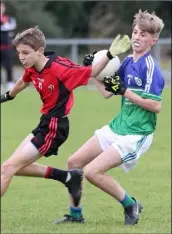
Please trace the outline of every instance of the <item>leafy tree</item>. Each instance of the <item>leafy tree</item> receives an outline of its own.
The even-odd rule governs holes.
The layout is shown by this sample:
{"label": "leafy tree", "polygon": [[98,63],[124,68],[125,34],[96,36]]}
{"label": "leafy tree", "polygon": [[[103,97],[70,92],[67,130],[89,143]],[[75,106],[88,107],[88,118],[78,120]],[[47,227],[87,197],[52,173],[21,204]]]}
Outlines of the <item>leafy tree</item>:
{"label": "leafy tree", "polygon": [[47,37],[55,38],[58,37],[74,38],[79,37],[111,37],[118,33],[124,33],[131,34],[131,25],[133,20],[133,16],[139,9],[151,11],[155,11],[165,22],[165,27],[162,32],[162,36],[171,36],[171,1],[24,1],[13,0],[6,2],[12,14],[15,14],[18,24],[18,31],[37,25],[42,29]]}
{"label": "leafy tree", "polygon": [[171,2],[157,1],[116,1],[114,2],[110,1],[99,1],[92,9],[90,16],[91,18],[89,28],[89,37],[114,37],[114,34],[122,33],[131,34],[131,27],[133,19],[133,15],[140,9],[143,11],[147,10],[151,12],[155,11],[156,14],[164,20],[166,26],[162,32],[161,36],[171,36]]}
{"label": "leafy tree", "polygon": [[46,10],[47,1],[11,1],[6,3],[9,8],[9,12],[14,15],[15,15],[18,25],[17,31],[20,31],[30,27],[35,27],[33,26],[39,25],[40,29],[45,33],[46,37],[57,37],[62,36],[62,31],[61,27],[57,24],[55,16]]}
{"label": "leafy tree", "polygon": [[47,10],[53,14],[56,18],[56,23],[60,25],[63,29],[63,36],[68,38],[73,37],[83,37],[87,36],[88,32],[89,22],[90,17],[89,17],[91,9],[95,4],[96,6],[96,2],[88,1],[49,1],[47,5]]}

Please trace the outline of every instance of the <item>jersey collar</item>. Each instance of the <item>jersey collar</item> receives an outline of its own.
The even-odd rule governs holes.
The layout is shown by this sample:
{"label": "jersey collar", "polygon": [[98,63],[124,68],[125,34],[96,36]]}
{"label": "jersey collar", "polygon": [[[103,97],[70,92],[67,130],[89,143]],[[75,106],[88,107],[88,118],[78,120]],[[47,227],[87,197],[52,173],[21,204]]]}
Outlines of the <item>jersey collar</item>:
{"label": "jersey collar", "polygon": [[148,52],[141,57],[141,58],[145,58],[150,55],[150,51],[148,51]]}
{"label": "jersey collar", "polygon": [[44,54],[48,59],[49,57],[49,59],[46,64],[45,63],[44,69],[48,67],[50,67],[51,64],[54,60],[55,62],[55,60],[57,56],[55,52],[51,51],[49,52],[45,52]]}
{"label": "jersey collar", "polygon": [[39,74],[43,72],[43,70],[51,66],[52,62],[55,61],[55,60],[57,56],[55,52],[51,51],[52,52],[45,52],[44,54],[48,59],[49,57],[49,59],[43,68],[40,72],[36,71],[37,70],[33,67],[28,69],[31,71],[35,72],[35,71],[39,73]]}
{"label": "jersey collar", "polygon": [[134,58],[133,61],[134,63],[138,63],[139,62],[143,60],[148,56],[150,55],[150,51],[147,52],[147,53],[143,55],[135,62],[134,62]]}

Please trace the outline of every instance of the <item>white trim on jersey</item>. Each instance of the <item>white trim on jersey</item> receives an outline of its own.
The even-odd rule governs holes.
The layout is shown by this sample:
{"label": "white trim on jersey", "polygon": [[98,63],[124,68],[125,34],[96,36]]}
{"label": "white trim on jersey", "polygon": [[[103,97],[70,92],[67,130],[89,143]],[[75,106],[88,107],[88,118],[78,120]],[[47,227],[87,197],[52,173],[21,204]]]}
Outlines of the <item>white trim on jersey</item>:
{"label": "white trim on jersey", "polygon": [[132,91],[143,91],[143,89],[137,88],[139,89],[131,88],[127,88],[130,89]]}
{"label": "white trim on jersey", "polygon": [[153,59],[151,55],[149,55],[146,59],[147,70],[146,77],[146,81],[145,90],[143,91],[148,92],[150,91],[151,83],[152,85],[152,80],[154,69],[154,63]]}

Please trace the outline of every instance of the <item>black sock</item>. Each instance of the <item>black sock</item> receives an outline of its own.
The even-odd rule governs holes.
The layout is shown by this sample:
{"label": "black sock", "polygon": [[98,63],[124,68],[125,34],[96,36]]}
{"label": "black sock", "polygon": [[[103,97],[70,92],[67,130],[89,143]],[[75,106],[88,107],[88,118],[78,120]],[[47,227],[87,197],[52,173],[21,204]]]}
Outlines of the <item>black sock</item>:
{"label": "black sock", "polygon": [[64,183],[65,183],[67,179],[68,171],[66,171],[50,167],[47,168],[47,174],[46,172],[45,178],[50,179],[56,180],[61,182]]}

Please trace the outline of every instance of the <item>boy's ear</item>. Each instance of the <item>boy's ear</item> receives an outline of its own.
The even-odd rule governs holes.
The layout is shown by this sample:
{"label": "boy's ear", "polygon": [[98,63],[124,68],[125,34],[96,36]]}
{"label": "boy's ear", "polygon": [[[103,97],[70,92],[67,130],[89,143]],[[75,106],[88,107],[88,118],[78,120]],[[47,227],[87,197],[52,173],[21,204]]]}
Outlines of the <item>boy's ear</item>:
{"label": "boy's ear", "polygon": [[40,53],[44,53],[44,48],[42,47],[40,47],[39,50]]}
{"label": "boy's ear", "polygon": [[153,38],[152,45],[153,46],[157,44],[158,40],[158,38]]}

